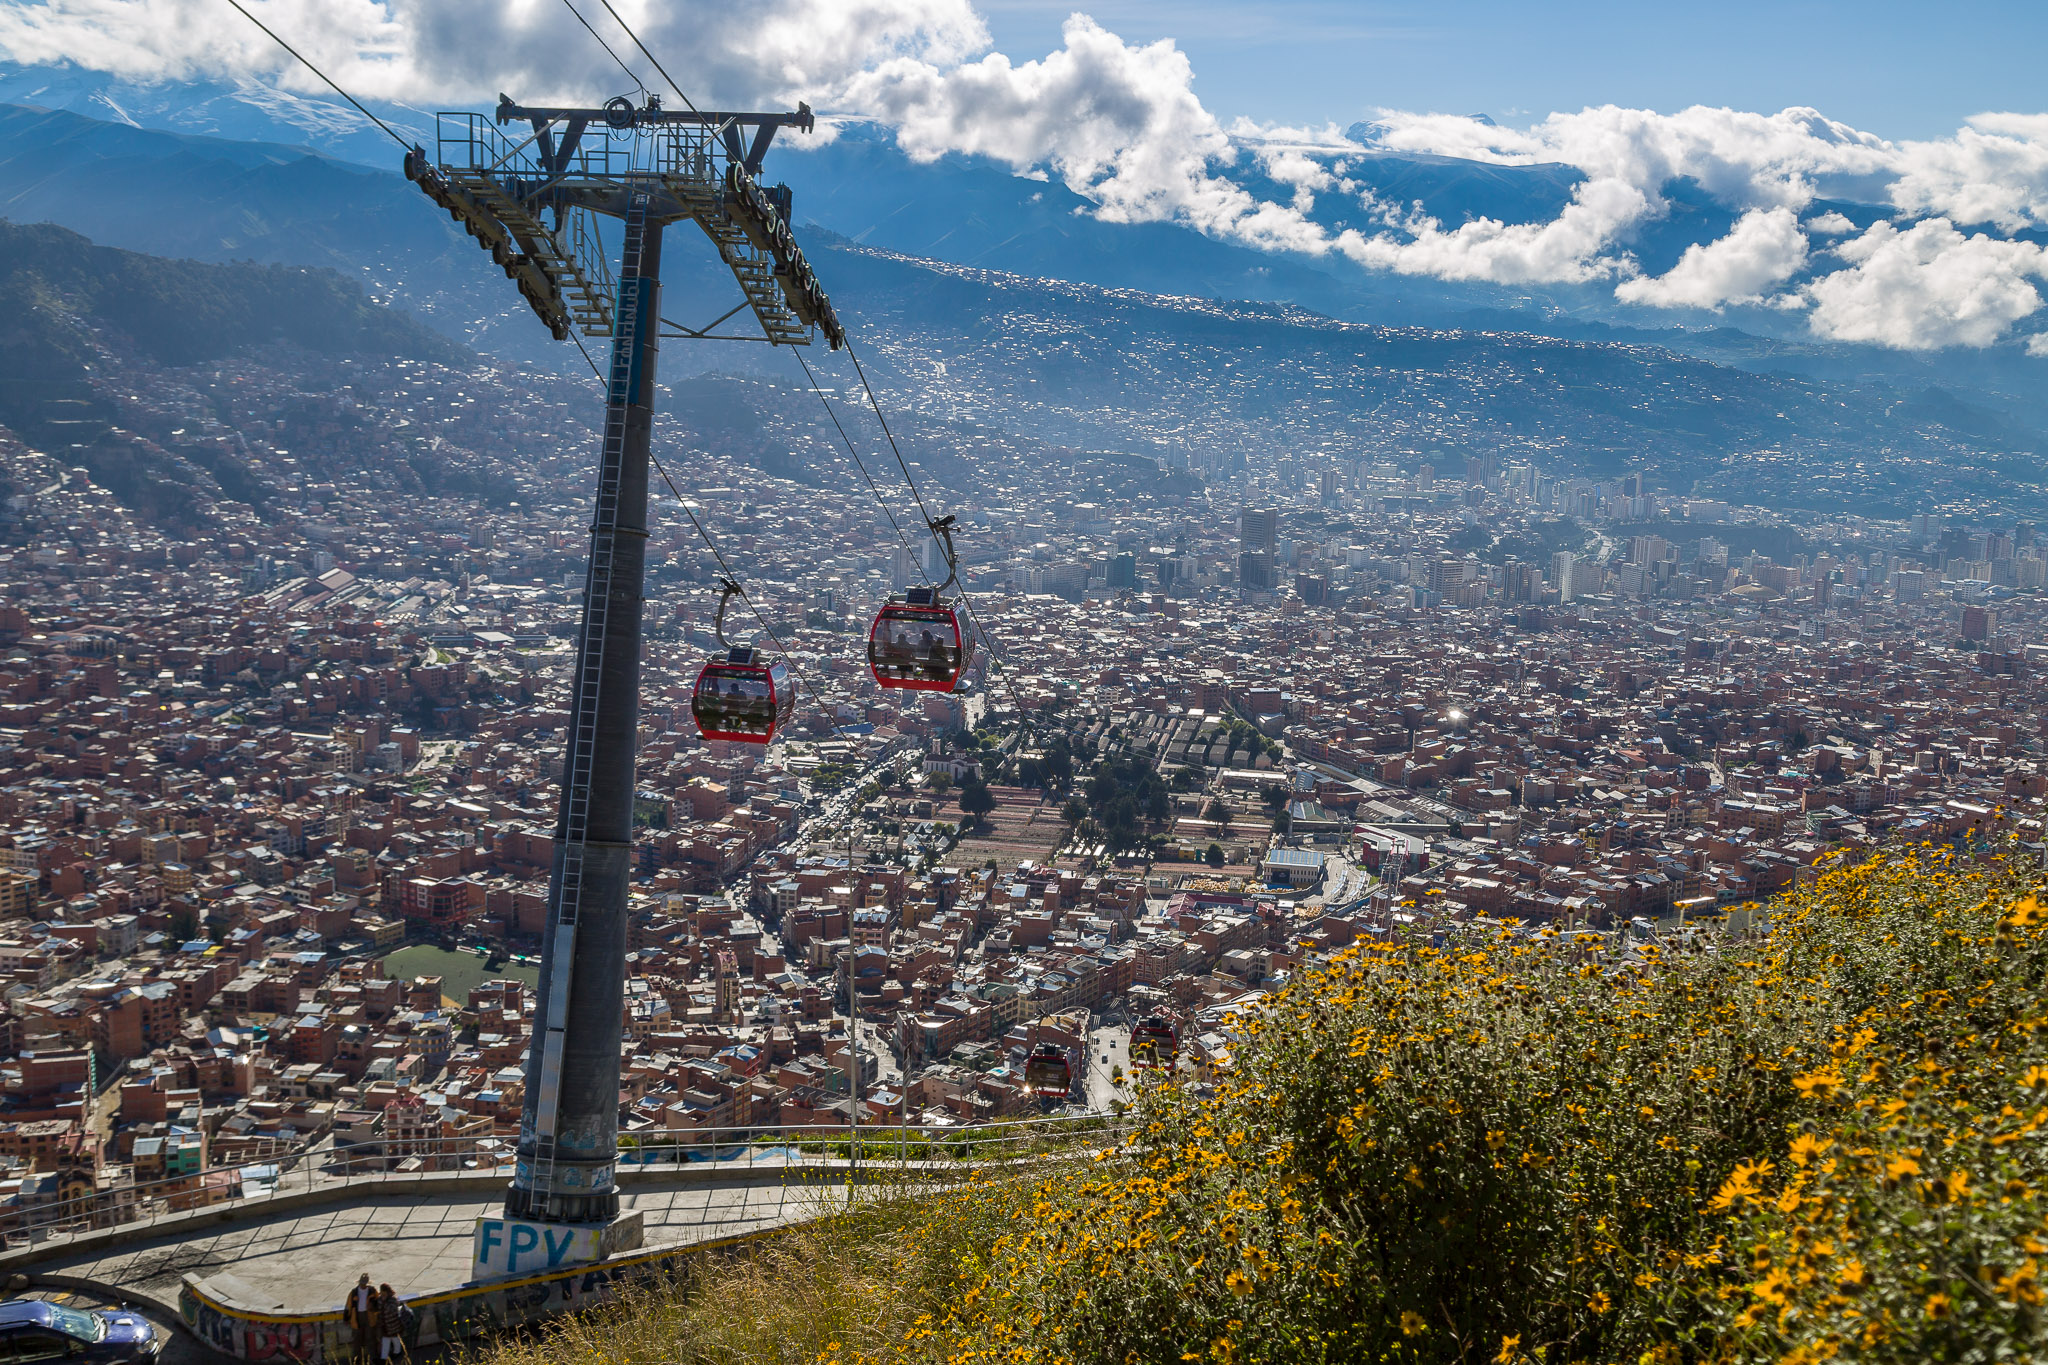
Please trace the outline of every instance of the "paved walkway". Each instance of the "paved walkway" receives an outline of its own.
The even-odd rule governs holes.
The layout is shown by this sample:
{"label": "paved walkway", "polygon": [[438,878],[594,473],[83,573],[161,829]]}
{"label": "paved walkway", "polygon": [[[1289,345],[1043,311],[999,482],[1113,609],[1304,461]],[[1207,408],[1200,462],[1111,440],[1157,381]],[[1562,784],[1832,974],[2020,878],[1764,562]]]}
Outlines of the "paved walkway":
{"label": "paved walkway", "polygon": [[[337,1307],[348,1286],[364,1271],[406,1295],[450,1289],[468,1279],[475,1219],[502,1212],[502,1194],[489,1196],[429,1195],[411,1199],[384,1198],[299,1212],[214,1229],[200,1228],[68,1259],[57,1257],[36,1266],[37,1273],[80,1276],[175,1303],[184,1275],[197,1273],[247,1304],[287,1311],[321,1311]],[[647,1245],[673,1245],[795,1222],[844,1206],[845,1188],[767,1178],[753,1185],[721,1184],[634,1185],[621,1190],[624,1209],[644,1212]]]}

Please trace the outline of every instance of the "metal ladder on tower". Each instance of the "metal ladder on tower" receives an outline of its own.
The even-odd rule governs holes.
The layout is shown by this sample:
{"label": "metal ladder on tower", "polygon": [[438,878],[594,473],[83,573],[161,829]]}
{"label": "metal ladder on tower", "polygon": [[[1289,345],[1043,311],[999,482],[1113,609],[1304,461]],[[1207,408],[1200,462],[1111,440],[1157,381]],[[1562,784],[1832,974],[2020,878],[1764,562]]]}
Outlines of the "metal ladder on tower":
{"label": "metal ladder on tower", "polygon": [[[573,686],[564,803],[562,874],[555,919],[549,982],[548,1017],[543,1021],[544,1075],[559,1076],[573,960],[594,765],[601,671],[612,586],[614,537],[616,529],[632,372],[640,342],[638,300],[626,294],[644,287],[640,272],[649,195],[636,189],[630,197],[618,284],[617,335],[607,387],[607,408],[585,596],[585,623]],[[536,1129],[533,1188],[553,1193],[559,1083],[543,1093]]]}

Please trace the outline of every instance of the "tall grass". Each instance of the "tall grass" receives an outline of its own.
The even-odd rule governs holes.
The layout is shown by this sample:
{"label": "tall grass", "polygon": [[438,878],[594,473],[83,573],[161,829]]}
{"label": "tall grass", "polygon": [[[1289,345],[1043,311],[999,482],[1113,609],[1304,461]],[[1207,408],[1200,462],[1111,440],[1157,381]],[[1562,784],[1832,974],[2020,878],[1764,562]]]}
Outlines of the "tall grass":
{"label": "tall grass", "polygon": [[476,1365],[795,1365],[842,1352],[870,1355],[888,1352],[909,1333],[917,1317],[943,1303],[952,1286],[976,1271],[978,1252],[998,1239],[1003,1229],[956,1219],[934,1219],[931,1193],[876,1191],[848,1205],[844,1191],[820,1187],[816,1220],[736,1251],[715,1255],[693,1271],[666,1282],[632,1287],[618,1299],[590,1311],[556,1320],[530,1336],[502,1338],[468,1354]]}

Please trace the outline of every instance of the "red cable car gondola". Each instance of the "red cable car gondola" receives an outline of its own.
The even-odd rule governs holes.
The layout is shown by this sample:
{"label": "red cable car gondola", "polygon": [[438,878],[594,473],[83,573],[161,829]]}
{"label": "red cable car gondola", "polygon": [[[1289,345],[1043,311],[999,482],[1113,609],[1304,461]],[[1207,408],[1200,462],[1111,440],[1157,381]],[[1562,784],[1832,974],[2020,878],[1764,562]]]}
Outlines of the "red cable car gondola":
{"label": "red cable car gondola", "polygon": [[1170,1066],[1177,1055],[1179,1043],[1178,1030],[1166,1016],[1154,1014],[1143,1017],[1133,1029],[1129,1049],[1131,1059],[1134,1067],[1146,1068]]}
{"label": "red cable car gondola", "polygon": [[725,579],[716,621],[716,634],[726,653],[705,662],[694,684],[691,703],[692,715],[704,738],[766,745],[791,716],[795,700],[795,680],[787,664],[779,659],[771,662],[763,652],[753,647],[729,645],[724,636],[723,624],[727,603],[740,591],[737,584]]}
{"label": "red cable car gondola", "polygon": [[972,631],[963,631],[957,613],[944,594],[957,582],[957,561],[950,534],[953,517],[947,516],[929,524],[945,553],[950,574],[941,588],[920,587],[891,597],[878,612],[871,629],[867,655],[873,677],[882,688],[953,692],[972,659],[973,649]]}
{"label": "red cable car gondola", "polygon": [[1025,1070],[1026,1085],[1032,1094],[1043,1097],[1064,1097],[1070,1093],[1072,1084],[1072,1070],[1064,1049],[1053,1043],[1042,1042],[1035,1045],[1028,1057]]}

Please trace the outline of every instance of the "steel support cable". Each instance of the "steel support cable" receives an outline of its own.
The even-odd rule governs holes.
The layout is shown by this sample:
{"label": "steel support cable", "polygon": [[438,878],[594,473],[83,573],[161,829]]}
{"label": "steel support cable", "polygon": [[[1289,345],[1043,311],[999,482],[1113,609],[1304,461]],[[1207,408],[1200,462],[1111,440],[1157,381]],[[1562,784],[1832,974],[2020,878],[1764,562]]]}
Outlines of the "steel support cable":
{"label": "steel support cable", "polygon": [[[925,517],[928,528],[935,528],[935,523],[882,410],[877,396],[865,373],[849,334],[845,347],[846,352],[916,503]],[[981,616],[964,585],[955,584],[962,605],[967,611],[974,628],[988,647],[992,662],[1001,668],[1001,679],[1018,709],[1020,724],[1029,725],[1028,711],[1009,673],[1008,666],[997,646],[993,635],[981,621]],[[930,529],[933,540],[945,549],[936,529]]]}
{"label": "steel support cable", "polygon": [[813,390],[838,433],[841,441],[858,468],[905,550],[911,554],[919,576],[928,586],[932,586],[930,578],[911,546],[907,536],[875,481],[862,460],[829,400],[801,352],[792,350]]}
{"label": "steel support cable", "polygon": [[701,117],[701,112],[694,103],[631,28],[618,13],[609,0],[599,0],[605,9],[683,102],[690,112]]}
{"label": "steel support cable", "polygon": [[345,90],[250,12],[237,0],[226,0],[229,4],[342,97],[390,137],[404,150],[411,151],[414,146]]}
{"label": "steel support cable", "polygon": [[[936,524],[918,488],[866,375],[849,336],[845,348],[866,395],[909,488],[929,528]],[[935,530],[931,530],[930,534],[943,551],[945,547]]]}
{"label": "steel support cable", "polygon": [[[658,457],[650,453],[650,463],[679,504],[726,579],[739,586],[740,577],[731,570],[722,553],[695,514],[694,504],[679,491]],[[812,683],[744,587],[740,586],[739,594],[756,620],[804,688],[822,703],[823,695]],[[572,331],[571,336],[600,386],[605,387],[603,375],[580,338]],[[843,727],[833,725],[836,732]]]}
{"label": "steel support cable", "polygon": [[[910,552],[920,578],[931,587],[931,579],[911,547],[908,539],[884,496],[866,467],[830,402],[801,352],[791,349],[845,446],[906,551]],[[955,586],[963,605],[969,609],[971,628],[977,630],[988,647],[992,660],[999,665],[1003,663],[989,632],[973,619],[972,608],[965,589],[957,583],[957,567],[949,560],[949,570],[955,570]],[[1028,724],[1025,718],[1026,709],[1005,667],[1002,680],[1019,712],[1020,723]],[[867,387],[864,374],[862,383],[872,405],[876,401],[872,389]],[[904,471],[914,496],[918,493],[906,467]],[[922,498],[917,496],[919,507],[924,510]],[[879,420],[882,416],[877,405],[876,412]],[[888,430],[883,419],[884,432]],[[898,454],[899,466],[903,462]]]}
{"label": "steel support cable", "polygon": [[602,37],[576,7],[572,0],[563,0],[564,5],[632,81],[643,96],[647,93],[644,83],[618,55],[616,51]]}
{"label": "steel support cable", "polygon": [[[728,564],[696,514],[695,505],[680,492],[657,456],[650,455],[650,462],[680,506],[727,579],[739,588],[739,594],[749,610],[802,685],[822,704],[823,694],[809,679]],[[835,731],[842,728],[834,724]]]}

